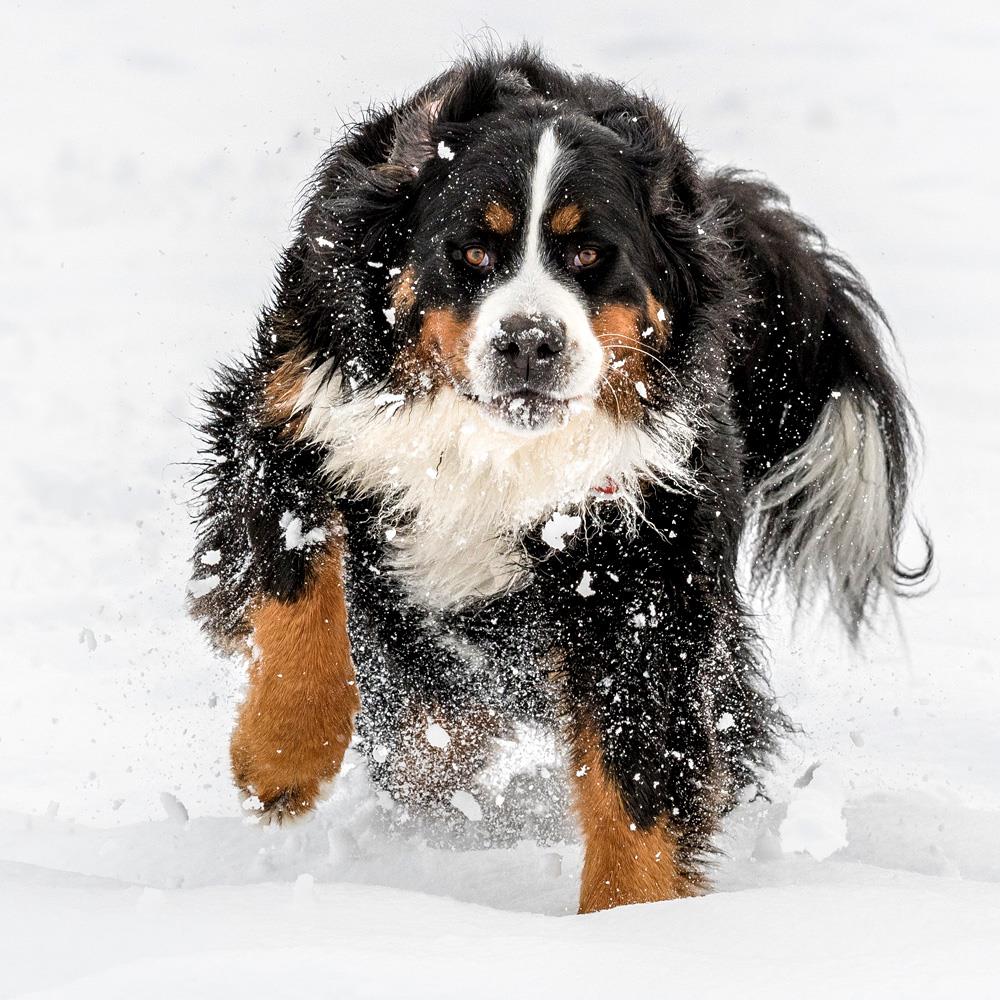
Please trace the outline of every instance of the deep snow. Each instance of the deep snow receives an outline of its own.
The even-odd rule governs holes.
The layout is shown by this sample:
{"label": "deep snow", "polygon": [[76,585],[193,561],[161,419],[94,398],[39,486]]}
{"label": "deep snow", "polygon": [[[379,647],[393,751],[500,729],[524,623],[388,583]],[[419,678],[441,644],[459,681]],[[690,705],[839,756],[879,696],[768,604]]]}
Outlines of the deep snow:
{"label": "deep snow", "polygon": [[[157,9],[115,3],[11,5],[0,35],[0,119],[6,127],[0,165],[0,394],[3,398],[0,617],[4,690],[0,713],[0,996],[233,996],[293,989],[337,998],[650,995],[883,996],[994,996],[1000,964],[1000,673],[995,503],[1000,480],[995,287],[998,273],[995,96],[1000,90],[1000,17],[995,6],[958,3],[920,14],[912,3],[633,4],[626,8],[516,3],[499,10],[395,3],[338,16],[336,4],[198,4],[176,1]],[[365,104],[408,90],[442,67],[486,17],[500,39],[542,39],[553,58],[644,86],[677,105],[691,141],[714,163],[737,163],[770,174],[866,273],[894,322],[926,433],[926,464],[915,507],[934,532],[940,566],[936,590],[885,619],[862,657],[816,618],[771,617],[774,690],[805,733],[790,744],[771,781],[772,803],[749,803],[729,823],[712,897],[572,918],[580,854],[558,821],[529,820],[543,840],[485,849],[460,799],[451,831],[388,820],[356,760],[315,820],[291,829],[259,829],[243,815],[227,776],[226,742],[241,683],[239,666],[215,658],[182,612],[191,540],[186,508],[196,394],[211,364],[245,346],[303,181],[333,134]],[[559,792],[521,749],[537,797]]]}

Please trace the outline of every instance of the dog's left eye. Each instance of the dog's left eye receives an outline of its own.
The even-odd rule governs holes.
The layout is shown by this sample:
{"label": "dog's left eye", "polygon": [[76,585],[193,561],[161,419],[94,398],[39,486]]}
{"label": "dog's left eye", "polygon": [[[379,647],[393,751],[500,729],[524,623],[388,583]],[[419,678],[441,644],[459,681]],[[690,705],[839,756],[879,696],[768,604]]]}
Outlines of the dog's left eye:
{"label": "dog's left eye", "polygon": [[595,247],[584,247],[577,251],[572,262],[572,268],[579,270],[583,270],[594,266],[600,259],[600,253]]}

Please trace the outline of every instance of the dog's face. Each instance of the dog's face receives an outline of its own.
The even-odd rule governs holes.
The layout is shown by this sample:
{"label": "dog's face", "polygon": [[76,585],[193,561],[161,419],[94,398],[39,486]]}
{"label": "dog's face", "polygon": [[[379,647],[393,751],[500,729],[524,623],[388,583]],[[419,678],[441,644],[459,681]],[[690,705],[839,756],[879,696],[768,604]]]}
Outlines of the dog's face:
{"label": "dog's face", "polygon": [[604,505],[605,514],[635,525],[650,488],[695,489],[692,461],[702,393],[710,383],[696,343],[711,297],[715,257],[695,162],[665,117],[652,103],[597,80],[569,78],[548,70],[474,60],[430,84],[403,106],[375,115],[322,163],[297,244],[286,257],[284,279],[266,344],[277,362],[266,387],[267,418],[323,451],[323,469],[331,482],[377,500],[392,552],[387,564],[410,581],[419,600],[443,607],[508,590],[527,578],[517,538],[554,512]]}
{"label": "dog's face", "polygon": [[391,286],[391,317],[409,331],[397,365],[397,377],[432,392],[445,385],[477,404],[492,423],[515,433],[543,433],[566,422],[575,411],[601,407],[618,420],[637,420],[655,389],[670,334],[669,307],[651,291],[653,262],[638,173],[625,155],[620,135],[580,114],[541,114],[533,112],[485,116],[454,149],[443,139],[435,147],[416,196],[404,265]]}

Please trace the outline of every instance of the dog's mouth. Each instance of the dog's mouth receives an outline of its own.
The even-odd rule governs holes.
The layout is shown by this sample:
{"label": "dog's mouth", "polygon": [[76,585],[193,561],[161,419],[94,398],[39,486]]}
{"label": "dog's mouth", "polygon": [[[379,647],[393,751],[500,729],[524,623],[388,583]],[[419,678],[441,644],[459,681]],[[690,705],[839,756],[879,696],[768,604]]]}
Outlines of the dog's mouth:
{"label": "dog's mouth", "polygon": [[511,430],[531,433],[544,431],[565,424],[574,413],[586,408],[586,402],[583,397],[561,397],[526,389],[498,395],[486,400],[479,398],[475,400],[493,421]]}

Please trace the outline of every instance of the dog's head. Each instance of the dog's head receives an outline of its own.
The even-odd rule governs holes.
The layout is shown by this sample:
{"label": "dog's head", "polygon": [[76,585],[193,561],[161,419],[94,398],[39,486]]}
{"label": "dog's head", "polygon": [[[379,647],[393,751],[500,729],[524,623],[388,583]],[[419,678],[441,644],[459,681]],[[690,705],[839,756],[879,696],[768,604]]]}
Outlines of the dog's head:
{"label": "dog's head", "polygon": [[446,389],[474,403],[492,426],[516,434],[541,434],[565,424],[577,412],[601,409],[616,421],[640,422],[675,391],[687,318],[712,281],[711,239],[704,226],[693,159],[657,106],[610,83],[563,75],[528,53],[504,59],[481,59],[459,66],[404,106],[365,125],[323,165],[292,266],[303,276],[292,295],[318,301],[304,332],[317,358],[333,357],[353,388],[372,386],[409,395],[432,395]]}

